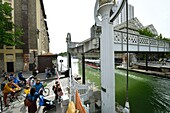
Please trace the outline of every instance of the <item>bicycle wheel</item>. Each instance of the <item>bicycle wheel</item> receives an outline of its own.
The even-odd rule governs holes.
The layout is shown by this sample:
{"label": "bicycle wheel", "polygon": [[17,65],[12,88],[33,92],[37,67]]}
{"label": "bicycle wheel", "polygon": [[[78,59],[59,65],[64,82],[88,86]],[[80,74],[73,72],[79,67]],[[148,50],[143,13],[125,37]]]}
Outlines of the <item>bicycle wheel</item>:
{"label": "bicycle wheel", "polygon": [[23,102],[25,98],[23,95],[19,95],[18,94],[17,99],[19,102]]}
{"label": "bicycle wheel", "polygon": [[11,101],[10,97],[7,97],[6,102],[7,106],[8,105],[12,102]]}
{"label": "bicycle wheel", "polygon": [[45,96],[49,96],[50,90],[49,88],[44,88],[43,96],[44,95]]}

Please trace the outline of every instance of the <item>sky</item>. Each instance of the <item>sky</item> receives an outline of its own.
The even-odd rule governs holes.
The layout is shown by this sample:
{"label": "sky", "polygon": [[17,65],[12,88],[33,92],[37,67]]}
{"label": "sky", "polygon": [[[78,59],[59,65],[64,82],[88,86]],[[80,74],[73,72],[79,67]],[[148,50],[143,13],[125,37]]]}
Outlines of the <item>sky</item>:
{"label": "sky", "polygon": [[[67,50],[67,46],[66,39],[67,33],[71,33],[71,41],[76,42],[81,42],[89,38],[90,38],[90,30],[91,26],[95,24],[94,17],[94,8],[96,0],[43,0],[44,2],[45,12],[47,16],[47,22],[50,41],[50,52],[56,54],[54,53],[66,52]],[[143,0],[128,0],[129,4],[133,5],[134,7],[134,16],[138,18],[141,23],[145,26],[151,24],[155,25],[154,26],[157,30],[159,34],[161,33],[163,37],[170,38],[170,9],[169,11],[170,0],[148,0],[144,2]]]}

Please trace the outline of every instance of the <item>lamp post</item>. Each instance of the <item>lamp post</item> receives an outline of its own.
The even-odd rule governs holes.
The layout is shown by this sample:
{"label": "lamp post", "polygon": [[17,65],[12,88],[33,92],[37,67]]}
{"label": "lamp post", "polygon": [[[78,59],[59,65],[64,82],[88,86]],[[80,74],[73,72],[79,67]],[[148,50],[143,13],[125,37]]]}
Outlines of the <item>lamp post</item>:
{"label": "lamp post", "polygon": [[[115,19],[120,13],[122,8],[123,8],[125,0],[121,0],[120,4],[118,7],[115,1],[111,0],[96,0],[96,2],[94,12],[94,16],[96,24],[100,25],[102,29],[102,33],[100,39],[100,50],[101,68],[101,107],[102,113],[115,113],[115,70],[114,63],[115,65],[114,57],[113,38],[114,37],[113,22]],[[101,18],[101,20],[97,17],[100,16]]]}
{"label": "lamp post", "polygon": [[110,11],[113,6],[113,3],[111,2],[103,2],[103,0],[100,0],[99,4],[99,8],[98,11],[101,16],[102,20],[101,23],[102,29],[100,48],[101,66],[101,90],[102,108],[102,113],[114,113],[115,111],[115,82],[114,65],[114,60],[113,53],[114,55],[113,46],[113,26],[111,22],[110,24]]}
{"label": "lamp post", "polygon": [[71,40],[71,34],[69,33],[67,33],[66,41],[67,43],[67,67],[69,75],[68,81],[69,87],[68,93],[69,95],[69,100],[71,103],[71,83],[72,77],[71,64],[71,55],[69,51],[69,48]]}

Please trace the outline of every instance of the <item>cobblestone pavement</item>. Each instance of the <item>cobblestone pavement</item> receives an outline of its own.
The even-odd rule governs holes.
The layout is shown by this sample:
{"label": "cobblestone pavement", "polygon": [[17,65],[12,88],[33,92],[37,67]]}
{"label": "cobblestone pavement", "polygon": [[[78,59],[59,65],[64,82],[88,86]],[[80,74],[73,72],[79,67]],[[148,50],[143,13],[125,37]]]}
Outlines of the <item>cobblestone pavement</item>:
{"label": "cobblestone pavement", "polygon": [[[47,112],[50,113],[65,113],[67,108],[68,102],[68,94],[66,88],[67,90],[68,84],[68,78],[64,78],[60,79],[61,86],[63,90],[64,94],[62,97],[63,98],[63,102],[59,104],[57,102],[56,107],[57,108],[50,111]],[[16,102],[18,101],[15,102],[9,107],[4,108],[3,106],[3,113],[27,113],[28,111],[27,112],[27,107],[24,106],[24,102],[18,102],[20,101]],[[50,89],[50,95],[46,97],[45,98],[49,100],[54,100],[55,96],[52,90],[52,85],[55,84],[55,76],[50,77],[52,78],[46,79],[45,74],[46,73],[41,73],[36,77],[38,77],[42,80],[47,82],[47,86],[46,87]],[[23,72],[24,77],[27,78],[31,75],[31,72]],[[38,111],[36,112],[38,113],[42,113],[43,107],[38,106]],[[38,105],[38,101],[37,100],[37,105]],[[1,78],[0,81],[1,83]]]}

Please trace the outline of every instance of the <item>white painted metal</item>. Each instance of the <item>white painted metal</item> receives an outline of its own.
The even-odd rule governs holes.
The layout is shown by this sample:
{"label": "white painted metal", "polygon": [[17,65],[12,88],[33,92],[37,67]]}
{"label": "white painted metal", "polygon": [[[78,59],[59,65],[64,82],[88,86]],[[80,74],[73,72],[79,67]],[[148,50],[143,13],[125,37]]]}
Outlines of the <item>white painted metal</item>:
{"label": "white painted metal", "polygon": [[[154,39],[154,37],[148,37],[129,33],[129,52],[170,52],[170,43],[168,42],[167,41]],[[81,43],[71,42],[70,45],[71,43],[70,51],[72,54],[76,53],[76,54],[80,53],[85,52],[85,53],[99,48],[99,42],[101,42],[100,36],[97,37],[92,39],[93,38],[90,38],[86,40]],[[117,51],[126,52],[127,47],[126,46],[127,41],[125,32],[116,30],[115,32],[114,30],[114,36],[112,36],[114,45],[113,47],[113,51]],[[82,46],[84,50],[83,52],[82,50]],[[96,41],[95,45],[94,42],[94,41]]]}
{"label": "white painted metal", "polygon": [[72,85],[71,81],[72,83],[72,75],[71,77],[72,73],[72,69],[70,67],[69,69],[69,90],[70,88],[69,93],[69,102],[71,102],[72,101],[71,96],[72,98],[72,93],[71,95],[72,92],[72,88],[71,90]]}
{"label": "white painted metal", "polygon": [[102,26],[102,30],[100,46],[101,47],[100,49],[101,67],[101,96],[102,104],[101,109],[102,107],[102,113],[114,113],[115,111],[115,80],[114,67],[113,63],[114,64],[113,40],[112,35],[113,37],[113,26],[111,22],[110,24],[110,11],[113,6],[113,3],[106,3],[102,5],[101,5],[98,10],[102,18],[101,24]]}

